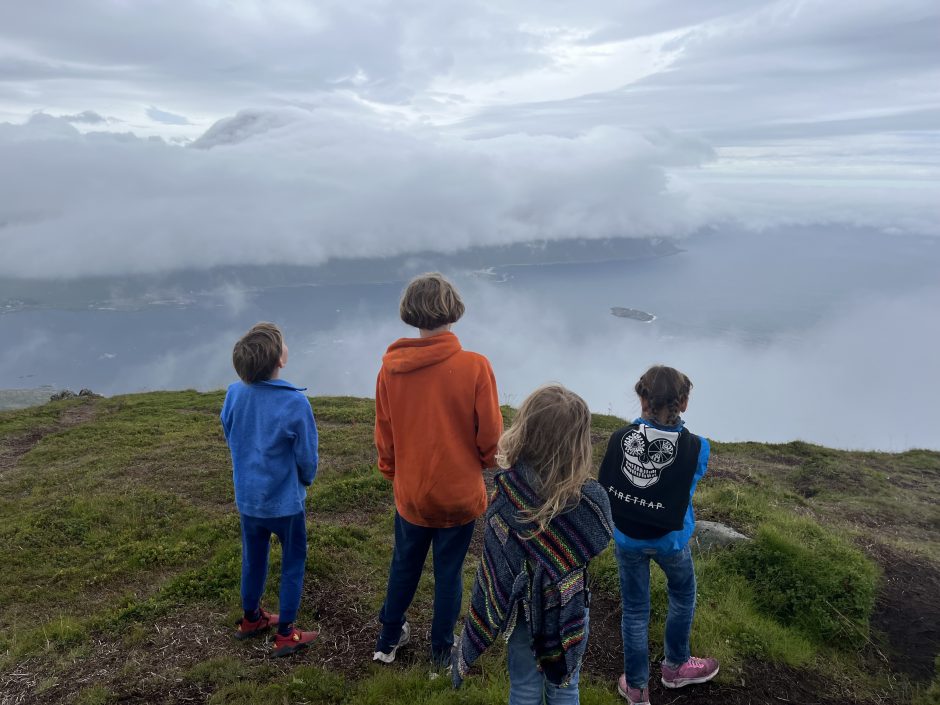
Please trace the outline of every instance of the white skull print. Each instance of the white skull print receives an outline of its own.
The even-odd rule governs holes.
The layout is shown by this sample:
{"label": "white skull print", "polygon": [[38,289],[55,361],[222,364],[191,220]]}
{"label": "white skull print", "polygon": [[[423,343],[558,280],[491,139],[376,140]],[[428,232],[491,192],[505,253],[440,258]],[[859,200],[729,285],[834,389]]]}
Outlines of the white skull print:
{"label": "white skull print", "polygon": [[644,488],[655,484],[660,478],[662,471],[674,462],[679,432],[668,432],[655,429],[640,423],[637,429],[629,431],[623,438],[621,446],[623,453],[622,470],[627,479],[636,487]]}

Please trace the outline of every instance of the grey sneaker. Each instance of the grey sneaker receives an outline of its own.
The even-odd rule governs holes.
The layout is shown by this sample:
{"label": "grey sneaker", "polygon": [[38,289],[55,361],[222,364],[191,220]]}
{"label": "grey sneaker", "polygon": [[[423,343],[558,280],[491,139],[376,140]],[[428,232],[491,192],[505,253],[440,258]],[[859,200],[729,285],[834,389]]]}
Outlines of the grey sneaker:
{"label": "grey sneaker", "polygon": [[398,650],[409,643],[410,639],[410,624],[406,621],[402,627],[401,634],[398,642],[387,652],[379,650],[375,651],[373,657],[373,661],[378,661],[382,663],[389,664],[394,661]]}
{"label": "grey sneaker", "polygon": [[621,674],[617,686],[618,694],[625,699],[629,705],[650,705],[648,688],[641,689],[629,687],[626,681],[625,674]]}

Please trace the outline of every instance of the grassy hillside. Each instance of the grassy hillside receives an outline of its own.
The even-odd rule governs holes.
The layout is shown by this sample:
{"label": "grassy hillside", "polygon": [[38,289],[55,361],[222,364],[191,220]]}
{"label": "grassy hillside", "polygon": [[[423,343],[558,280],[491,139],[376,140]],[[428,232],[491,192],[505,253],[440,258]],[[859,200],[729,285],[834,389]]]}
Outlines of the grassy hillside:
{"label": "grassy hillside", "polygon": [[[374,468],[371,400],[347,398],[312,398],[320,430],[321,468],[308,500],[310,546],[299,624],[321,629],[321,640],[305,654],[285,661],[268,659],[264,641],[236,642],[230,635],[238,615],[239,539],[228,454],[218,422],[222,393],[170,392],[56,402],[0,416],[0,703],[161,703],[492,704],[505,702],[507,686],[502,653],[496,648],[457,694],[444,679],[430,680],[425,659],[432,587],[425,578],[411,614],[416,637],[391,668],[370,664],[391,547],[393,505],[389,486]],[[940,686],[932,685],[940,622],[940,453],[916,451],[900,454],[842,452],[802,443],[778,445],[715,443],[710,471],[695,497],[699,518],[727,522],[756,540],[737,550],[697,555],[700,596],[692,651],[722,659],[719,682],[674,693],[652,688],[655,703],[869,703],[940,702]],[[582,702],[599,705],[620,702],[612,685],[621,668],[616,564],[609,550],[592,566],[596,584]],[[659,659],[665,606],[662,573],[654,569],[653,658]],[[599,458],[608,434],[623,422],[610,416],[594,416],[596,450]],[[479,553],[478,536],[464,566],[469,590]],[[266,603],[276,607],[276,569]]]}

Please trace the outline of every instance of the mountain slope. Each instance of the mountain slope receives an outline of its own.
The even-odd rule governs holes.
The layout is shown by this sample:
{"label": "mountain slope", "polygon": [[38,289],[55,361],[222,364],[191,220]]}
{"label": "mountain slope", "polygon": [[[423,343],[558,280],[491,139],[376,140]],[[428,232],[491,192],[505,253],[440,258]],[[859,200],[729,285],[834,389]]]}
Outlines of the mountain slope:
{"label": "mountain slope", "polygon": [[[299,624],[321,628],[321,639],[308,653],[290,660],[270,660],[263,640],[243,644],[231,638],[232,624],[238,616],[239,540],[228,453],[217,419],[223,394],[185,391],[57,402],[0,415],[0,703],[273,703],[501,703],[508,692],[502,655],[497,649],[456,695],[443,679],[429,680],[425,660],[432,594],[431,580],[424,578],[411,616],[417,638],[391,669],[370,664],[391,549],[393,504],[389,486],[374,468],[371,399],[312,398],[321,436],[321,471],[309,495],[309,560]],[[727,522],[755,539],[740,549],[696,556],[700,595],[692,651],[722,658],[719,682],[672,694],[653,684],[653,702],[766,702],[865,703],[929,701],[940,623],[940,452],[915,451],[899,454],[842,452],[802,443],[780,445],[715,443],[709,472],[696,495],[697,517]],[[620,703],[612,684],[621,670],[619,597],[615,561],[610,550],[594,563],[595,590],[582,702]],[[651,659],[658,659],[666,604],[661,573],[654,571]],[[594,418],[595,451],[600,458],[608,435],[622,420],[600,414]],[[477,536],[464,569],[469,590],[481,547]],[[277,570],[268,584],[267,605],[276,606]]]}

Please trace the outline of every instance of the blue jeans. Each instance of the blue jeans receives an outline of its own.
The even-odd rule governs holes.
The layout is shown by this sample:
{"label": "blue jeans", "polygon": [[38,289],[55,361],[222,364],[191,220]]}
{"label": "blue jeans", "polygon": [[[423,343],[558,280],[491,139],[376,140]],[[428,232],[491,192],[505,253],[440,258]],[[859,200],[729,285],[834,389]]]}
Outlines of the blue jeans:
{"label": "blue jeans", "polygon": [[[510,684],[509,705],[575,705],[579,704],[579,686],[580,666],[566,688],[550,683],[537,668],[535,656],[530,644],[531,638],[528,625],[524,620],[520,605],[519,618],[508,642],[507,659]],[[585,639],[587,639],[589,627],[589,617],[586,610],[585,619]]]}
{"label": "blue jeans", "polygon": [[281,623],[295,622],[300,602],[307,547],[305,515],[301,512],[291,516],[271,518],[261,518],[241,515],[242,555],[241,593],[243,610],[252,611],[258,608],[264,591],[267,577],[271,534],[277,535],[282,547],[281,576],[279,603],[279,619]]}
{"label": "blue jeans", "polygon": [[649,679],[648,631],[650,611],[650,558],[662,568],[667,580],[668,610],[665,631],[665,663],[672,665],[681,665],[690,659],[689,639],[696,603],[696,582],[691,554],[688,546],[677,552],[661,555],[650,549],[640,552],[625,550],[618,545],[616,549],[619,571],[622,602],[622,635],[624,647],[624,671],[628,685],[634,688],[645,688]]}
{"label": "blue jeans", "polygon": [[454,643],[454,629],[460,610],[463,593],[463,565],[472,537],[475,522],[452,528],[428,528],[409,523],[395,512],[395,540],[385,601],[378,617],[383,626],[375,649],[386,652],[399,641],[406,612],[413,600],[429,549],[433,546],[434,592],[434,604],[431,634],[431,657],[437,661],[447,661]]}

